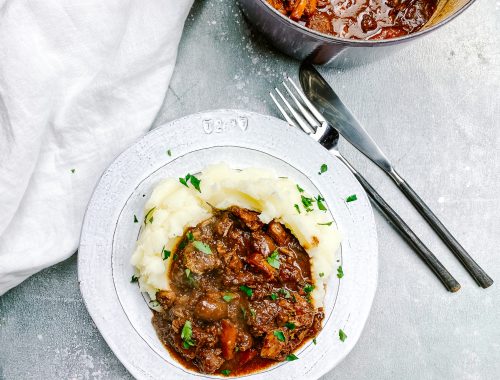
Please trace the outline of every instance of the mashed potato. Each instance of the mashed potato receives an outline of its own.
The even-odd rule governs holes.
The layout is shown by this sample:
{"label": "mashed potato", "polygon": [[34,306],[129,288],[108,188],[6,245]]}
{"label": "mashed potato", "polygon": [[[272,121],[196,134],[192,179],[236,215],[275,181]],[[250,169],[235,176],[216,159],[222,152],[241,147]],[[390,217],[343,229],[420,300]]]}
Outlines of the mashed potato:
{"label": "mashed potato", "polygon": [[[172,258],[164,260],[180,240],[186,228],[195,226],[212,215],[212,206],[218,209],[225,209],[233,205],[258,211],[262,222],[267,223],[274,219],[282,223],[292,231],[311,258],[312,273],[316,286],[312,294],[316,305],[322,306],[326,281],[333,270],[340,241],[340,235],[328,212],[319,209],[316,199],[309,207],[310,211],[306,212],[302,196],[314,199],[288,178],[279,177],[272,171],[259,168],[249,168],[241,170],[230,169],[225,163],[206,167],[199,177],[201,193],[191,186],[185,187],[178,179],[166,179],[157,186],[145,206],[145,218],[131,263],[135,266],[141,291],[148,292],[153,300],[157,291],[169,289],[167,275]],[[299,213],[295,205],[301,209]]]}

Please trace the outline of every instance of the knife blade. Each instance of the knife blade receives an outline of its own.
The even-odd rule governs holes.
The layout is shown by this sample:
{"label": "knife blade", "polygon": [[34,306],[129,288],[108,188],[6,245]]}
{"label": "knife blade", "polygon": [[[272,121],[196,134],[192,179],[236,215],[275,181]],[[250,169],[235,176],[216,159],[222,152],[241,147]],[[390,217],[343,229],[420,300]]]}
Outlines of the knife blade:
{"label": "knife blade", "polygon": [[374,141],[347,107],[343,103],[331,87],[311,64],[304,63],[300,68],[300,81],[303,91],[309,99],[340,134],[361,152],[385,171],[390,172],[393,170],[390,161]]}

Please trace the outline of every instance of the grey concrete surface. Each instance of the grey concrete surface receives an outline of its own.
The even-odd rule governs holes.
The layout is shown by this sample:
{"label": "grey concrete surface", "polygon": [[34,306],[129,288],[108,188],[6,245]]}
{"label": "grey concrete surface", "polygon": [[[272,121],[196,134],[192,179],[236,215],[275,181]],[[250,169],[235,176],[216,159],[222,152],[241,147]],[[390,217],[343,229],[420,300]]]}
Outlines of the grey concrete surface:
{"label": "grey concrete surface", "polygon": [[[480,0],[455,21],[382,61],[347,70],[327,69],[321,70],[372,135],[395,162],[400,171],[497,282],[487,290],[479,289],[461,266],[388,179],[358,153],[344,143],[342,149],[355,165],[395,207],[462,284],[462,290],[456,294],[447,293],[430,272],[380,215],[376,215],[380,243],[380,267],[379,284],[371,315],[361,338],[351,354],[323,380],[432,379],[500,379],[500,237],[500,27],[500,3],[490,0]],[[117,379],[131,377],[105,343],[88,315],[78,289],[76,271],[76,257],[41,272],[0,298],[0,379]],[[296,76],[298,63],[273,50],[250,30],[232,0],[198,0],[189,17],[180,50],[176,70],[156,125],[196,111],[219,108],[242,108],[269,114],[276,114],[266,95],[268,90],[280,81],[284,73]]]}

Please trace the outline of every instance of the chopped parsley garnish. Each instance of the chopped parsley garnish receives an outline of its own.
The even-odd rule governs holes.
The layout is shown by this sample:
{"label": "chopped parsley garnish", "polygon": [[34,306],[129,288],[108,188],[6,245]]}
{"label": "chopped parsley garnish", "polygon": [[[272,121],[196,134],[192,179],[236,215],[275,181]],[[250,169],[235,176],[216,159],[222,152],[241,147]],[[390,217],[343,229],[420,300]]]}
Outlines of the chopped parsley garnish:
{"label": "chopped parsley garnish", "polygon": [[321,174],[326,172],[328,170],[328,166],[326,164],[322,164],[320,168],[320,172],[317,173],[320,175],[321,175]]}
{"label": "chopped parsley garnish", "polygon": [[298,213],[300,214],[301,212],[298,204],[294,204],[294,206]]}
{"label": "chopped parsley garnish", "polygon": [[253,317],[257,316],[256,315],[256,313],[254,309],[250,309],[250,312]]}
{"label": "chopped parsley garnish", "polygon": [[181,338],[183,341],[183,346],[185,349],[189,349],[191,347],[195,345],[195,344],[192,339],[192,325],[190,321],[186,320],[181,332]]}
{"label": "chopped parsley garnish", "polygon": [[178,255],[176,252],[173,257],[173,259],[174,261],[178,259]]}
{"label": "chopped parsley garnish", "polygon": [[342,266],[339,266],[337,269],[337,276],[339,279],[343,277],[344,275]]}
{"label": "chopped parsley garnish", "polygon": [[191,271],[188,267],[186,270],[185,268],[185,273],[187,278],[190,279]]}
{"label": "chopped parsley garnish", "polygon": [[157,207],[153,207],[147,212],[144,218],[144,224],[147,224],[149,221],[150,225],[153,221],[153,215],[156,208]]}
{"label": "chopped parsley garnish", "polygon": [[159,307],[160,305],[160,304],[157,300],[153,300],[149,302],[150,306],[154,308],[155,307]]}
{"label": "chopped parsley garnish", "polygon": [[163,246],[162,251],[162,259],[164,260],[166,260],[171,256],[171,252],[165,249],[165,246]]}
{"label": "chopped parsley garnish", "polygon": [[75,169],[71,169],[71,173],[75,173]]}
{"label": "chopped parsley garnish", "polygon": [[319,277],[324,277],[324,273],[322,272],[320,272],[319,275]]}
{"label": "chopped parsley garnish", "polygon": [[172,154],[170,149],[168,149],[166,153],[167,153],[168,156],[171,156]]}
{"label": "chopped parsley garnish", "polygon": [[308,212],[312,211],[312,207],[311,207],[314,201],[314,199],[312,198],[306,197],[303,195],[301,195],[301,200],[304,207],[306,211],[307,212]]}
{"label": "chopped parsley garnish", "polygon": [[298,359],[298,357],[294,354],[290,354],[286,356],[286,361],[293,361]]}
{"label": "chopped parsley garnish", "polygon": [[223,298],[224,301],[229,302],[234,299],[235,295],[231,293],[227,293],[225,294],[224,294],[222,298]]}
{"label": "chopped parsley garnish", "polygon": [[306,293],[310,293],[314,290],[315,286],[311,284],[307,284],[304,288],[304,290]]}
{"label": "chopped parsley garnish", "polygon": [[286,299],[287,299],[291,298],[291,294],[290,293],[287,289],[283,288],[279,290],[279,292],[284,295]]}
{"label": "chopped parsley garnish", "polygon": [[240,290],[246,294],[249,298],[252,297],[253,293],[253,290],[247,286],[245,285],[241,285],[240,288]]}
{"label": "chopped parsley garnish", "polygon": [[183,178],[179,178],[179,182],[185,186],[188,187],[189,181],[193,187],[198,191],[201,193],[200,186],[201,180],[199,180],[196,176],[189,174],[188,174]]}
{"label": "chopped parsley garnish", "polygon": [[275,293],[271,293],[270,297],[272,300],[276,300],[278,297],[279,296]]}
{"label": "chopped parsley garnish", "polygon": [[284,333],[280,330],[276,330],[273,332],[274,336],[280,341],[283,342],[287,341],[286,340]]}
{"label": "chopped parsley garnish", "polygon": [[138,223],[138,220],[135,214],[134,215],[134,223]]}
{"label": "chopped parsley garnish", "polygon": [[280,267],[279,255],[277,250],[275,250],[266,260],[269,264],[271,266],[276,269],[279,269]]}
{"label": "chopped parsley garnish", "polygon": [[304,192],[304,189],[302,188],[297,184],[296,185],[297,189],[300,193]]}
{"label": "chopped parsley garnish", "polygon": [[327,209],[325,205],[322,202],[326,200],[320,195],[318,195],[316,199],[317,204],[319,209],[323,211],[327,211]]}
{"label": "chopped parsley garnish", "polygon": [[314,345],[318,344],[317,343],[316,338],[314,338],[313,341]]}
{"label": "chopped parsley garnish", "polygon": [[325,226],[331,226],[333,223],[333,221],[329,221],[331,222],[322,223],[318,223],[318,225]]}
{"label": "chopped parsley garnish", "polygon": [[140,278],[134,275],[132,275],[130,282],[133,283],[139,282],[138,281],[139,279]]}
{"label": "chopped parsley garnish", "polygon": [[346,340],[347,336],[343,330],[341,329],[339,329],[339,338],[343,343]]}
{"label": "chopped parsley garnish", "polygon": [[206,244],[200,241],[193,241],[193,245],[197,250],[206,254],[212,254],[212,252],[209,246]]}
{"label": "chopped parsley garnish", "polygon": [[187,237],[189,241],[193,241],[194,239],[193,235],[191,231],[190,231],[186,234],[186,238]]}
{"label": "chopped parsley garnish", "polygon": [[346,198],[346,202],[352,202],[357,200],[357,196],[358,195],[355,194],[351,195]]}
{"label": "chopped parsley garnish", "polygon": [[220,371],[222,375],[223,374],[225,376],[230,376],[228,375],[232,372],[230,371],[232,370],[224,369]]}
{"label": "chopped parsley garnish", "polygon": [[295,325],[294,323],[290,322],[286,322],[285,325],[288,329],[293,330],[294,330],[296,326]]}

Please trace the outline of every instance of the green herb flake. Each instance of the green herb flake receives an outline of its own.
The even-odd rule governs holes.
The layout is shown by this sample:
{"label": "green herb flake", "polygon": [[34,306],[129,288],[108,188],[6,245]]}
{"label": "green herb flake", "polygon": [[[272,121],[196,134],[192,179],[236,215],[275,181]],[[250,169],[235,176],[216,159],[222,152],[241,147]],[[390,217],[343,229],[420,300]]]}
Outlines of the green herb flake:
{"label": "green herb flake", "polygon": [[278,297],[279,296],[275,293],[271,293],[270,297],[273,301],[277,299]]}
{"label": "green herb flake", "polygon": [[232,372],[230,371],[232,370],[224,369],[220,371],[222,375],[223,374],[225,376],[230,376],[228,375]]}
{"label": "green herb flake", "polygon": [[253,318],[254,317],[256,316],[256,313],[254,309],[250,309],[250,312]]}
{"label": "green herb flake", "polygon": [[166,153],[167,153],[168,156],[172,156],[171,150],[169,148]]}
{"label": "green herb flake", "polygon": [[185,178],[179,178],[179,182],[184,185],[184,186],[189,187],[188,185],[188,181],[191,176],[189,173]]}
{"label": "green herb flake", "polygon": [[311,284],[307,284],[304,288],[304,291],[309,294],[310,293],[314,290],[315,286]]}
{"label": "green herb flake", "polygon": [[193,241],[194,239],[193,235],[191,231],[190,231],[186,234],[186,238],[187,237],[189,241]]}
{"label": "green herb flake", "polygon": [[287,289],[283,288],[279,290],[279,292],[284,295],[286,299],[287,299],[291,298],[291,294],[290,293]]}
{"label": "green herb flake", "polygon": [[296,326],[295,325],[294,323],[290,322],[286,322],[285,325],[289,330],[294,330]]}
{"label": "green herb flake", "polygon": [[166,260],[171,256],[171,252],[165,249],[165,246],[163,246],[162,251],[162,259],[164,260]]}
{"label": "green herb flake", "polygon": [[229,302],[234,299],[235,295],[231,293],[227,293],[222,296],[224,297],[222,297],[225,302]]}
{"label": "green herb flake", "polygon": [[274,336],[280,341],[283,342],[287,341],[286,340],[284,333],[280,330],[276,330],[273,332]]}
{"label": "green herb flake", "polygon": [[298,213],[299,215],[301,212],[298,204],[294,204],[294,206]]}
{"label": "green herb flake", "polygon": [[154,308],[155,307],[159,307],[160,305],[160,303],[156,300],[151,300],[149,303],[150,306]]}
{"label": "green herb flake", "polygon": [[346,198],[346,202],[352,202],[357,200],[357,196],[358,195],[355,194],[351,195]]}
{"label": "green herb flake", "polygon": [[293,361],[298,359],[298,357],[294,354],[290,354],[286,356],[286,361]]}
{"label": "green herb flake", "polygon": [[272,268],[279,269],[280,267],[279,255],[277,250],[275,250],[266,260]]}
{"label": "green herb flake", "polygon": [[317,343],[316,338],[313,339],[313,344],[316,345]]}
{"label": "green herb flake", "polygon": [[186,270],[185,268],[185,273],[187,278],[190,279],[191,271],[188,267]]}
{"label": "green herb flake", "polygon": [[324,173],[328,170],[328,166],[326,164],[322,164],[320,168],[320,172],[318,174],[320,175]]}
{"label": "green herb flake", "polygon": [[320,272],[319,275],[319,277],[322,277],[320,278],[324,277],[324,273],[322,272]]}
{"label": "green herb flake", "polygon": [[325,226],[331,226],[333,223],[333,221],[329,221],[331,222],[322,223],[318,223],[318,225]]}
{"label": "green herb flake", "polygon": [[144,222],[145,226],[149,221],[150,225],[153,221],[153,216],[154,212],[156,209],[156,207],[153,207],[147,212],[144,218]]}
{"label": "green herb flake", "polygon": [[173,256],[173,260],[176,261],[178,259],[178,255],[176,252]]}
{"label": "green herb flake", "polygon": [[130,282],[133,283],[137,283],[139,281],[139,277],[138,277],[134,275],[132,275]]}
{"label": "green herb flake", "polygon": [[314,199],[312,198],[306,197],[303,195],[301,195],[301,200],[304,207],[307,213],[313,210],[312,207],[311,207],[314,201]]}
{"label": "green herb flake", "polygon": [[211,247],[206,244],[200,241],[193,241],[193,245],[197,250],[206,254],[212,254]]}
{"label": "green herb flake", "polygon": [[341,329],[339,329],[339,338],[343,343],[346,340],[347,336],[343,330]]}
{"label": "green herb flake", "polygon": [[242,285],[241,287],[240,285],[240,290],[246,294],[249,298],[252,297],[253,293],[253,290],[247,286],[246,285]]}
{"label": "green herb flake", "polygon": [[138,223],[138,220],[135,214],[134,215],[134,223]]}
{"label": "green herb flake", "polygon": [[71,169],[71,173],[75,173],[75,169]]}
{"label": "green herb flake", "polygon": [[317,198],[316,196],[316,200],[319,210],[326,211],[327,211],[327,209],[323,202],[325,199],[320,195],[319,194]]}
{"label": "green herb flake", "polygon": [[339,279],[343,278],[344,275],[342,266],[339,266],[337,269],[337,276]]}
{"label": "green herb flake", "polygon": [[201,193],[200,185],[201,181],[196,177],[193,175],[190,176],[190,181],[193,186],[197,191]]}
{"label": "green herb flake", "polygon": [[296,185],[297,189],[300,193],[304,192],[304,189],[302,188],[297,184]]}
{"label": "green herb flake", "polygon": [[185,349],[189,349],[191,347],[195,345],[195,344],[192,339],[192,325],[190,321],[186,320],[181,332],[181,338],[183,341],[183,346]]}

